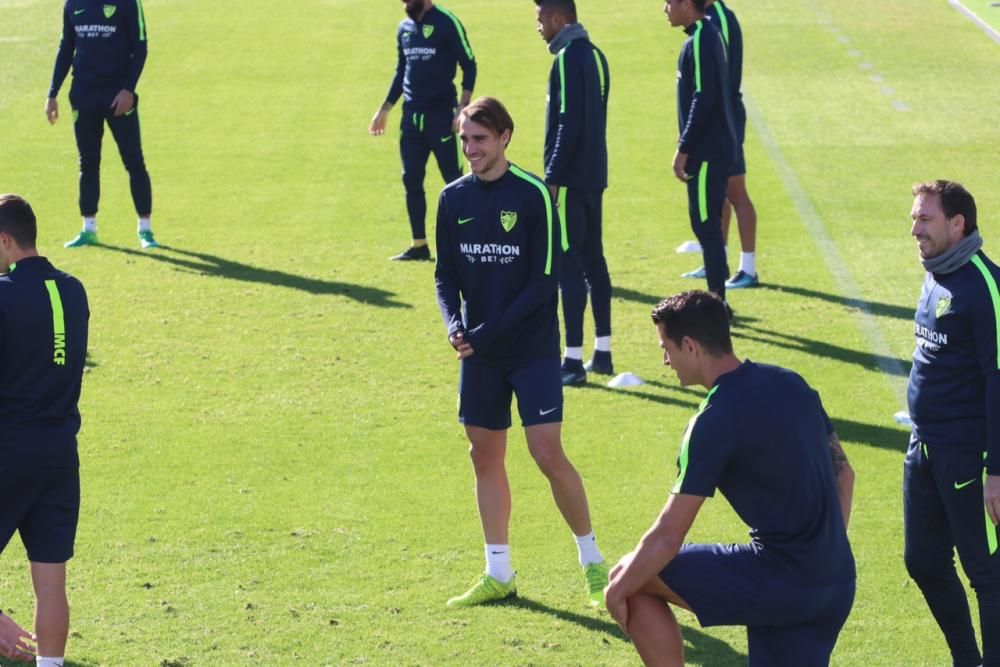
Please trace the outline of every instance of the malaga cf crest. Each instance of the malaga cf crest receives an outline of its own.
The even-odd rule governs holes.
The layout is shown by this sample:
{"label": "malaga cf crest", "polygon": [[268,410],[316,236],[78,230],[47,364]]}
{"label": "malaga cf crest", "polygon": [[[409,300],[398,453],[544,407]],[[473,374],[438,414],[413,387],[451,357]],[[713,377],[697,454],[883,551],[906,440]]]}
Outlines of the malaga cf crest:
{"label": "malaga cf crest", "polygon": [[422,32],[425,39],[429,39],[434,31],[434,25],[424,25],[422,28]]}
{"label": "malaga cf crest", "polygon": [[507,233],[517,224],[517,213],[508,211],[500,211],[500,221],[503,228]]}
{"label": "malaga cf crest", "polygon": [[111,18],[115,13],[117,8],[116,5],[105,4],[103,7],[103,12],[106,18]]}
{"label": "malaga cf crest", "polygon": [[947,314],[950,310],[952,300],[950,296],[939,298],[936,305],[936,317],[940,318]]}

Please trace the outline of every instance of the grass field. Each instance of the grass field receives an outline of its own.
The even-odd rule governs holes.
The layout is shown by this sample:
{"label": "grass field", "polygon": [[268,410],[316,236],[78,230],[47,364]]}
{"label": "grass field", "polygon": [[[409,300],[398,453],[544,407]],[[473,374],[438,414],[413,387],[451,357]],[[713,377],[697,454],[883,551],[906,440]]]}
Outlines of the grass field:
{"label": "grass field", "polygon": [[[511,605],[452,612],[443,606],[481,567],[481,539],[465,439],[454,417],[457,369],[436,312],[431,264],[398,266],[387,261],[408,239],[397,152],[397,108],[387,137],[370,138],[365,128],[390,83],[399,2],[362,0],[298,0],[294,3],[144,0],[151,52],[140,86],[144,147],[154,186],[154,228],[167,249],[139,252],[127,182],[110,137],[106,137],[99,248],[70,251],[61,247],[77,231],[76,157],[64,88],[61,122],[50,128],[41,113],[59,34],[60,1],[0,0],[0,190],[24,194],[39,215],[41,251],[88,286],[92,309],[90,363],[85,379],[80,440],[84,499],[75,557],[70,564],[73,619],[68,654],[73,665],[403,664],[636,665],[634,650],[609,618],[586,608],[572,542],[516,429],[507,455],[514,496],[512,540],[522,597]],[[836,665],[938,666],[949,661],[943,640],[902,565],[900,483],[906,432],[896,426],[912,349],[912,313],[922,274],[909,233],[910,184],[939,176],[963,181],[976,196],[988,254],[999,257],[1000,186],[997,182],[1000,46],[943,0],[815,0],[732,0],[745,32],[749,184],[760,218],[758,261],[764,287],[732,293],[739,355],[794,368],[821,392],[858,475],[851,535],[859,571],[857,602],[833,657]],[[567,392],[563,441],[586,482],[601,548],[612,560],[629,551],[660,509],[673,482],[678,444],[703,392],[679,388],[662,363],[648,311],[661,297],[697,285],[677,277],[699,261],[672,251],[689,236],[684,191],[668,173],[676,131],[673,85],[680,32],[670,30],[658,1],[581,2],[581,20],[611,61],[611,186],[605,197],[605,244],[614,282],[615,364],[648,380],[636,390],[614,391],[595,383]],[[534,31],[534,3],[452,0],[445,5],[463,19],[479,63],[478,93],[500,96],[518,122],[510,154],[524,169],[540,171],[546,80],[551,57]],[[691,665],[745,665],[746,637],[736,628],[703,629],[682,615]],[[22,549],[16,538],[0,558],[0,606],[28,624],[32,605]],[[744,541],[746,532],[722,498],[706,504],[691,539]],[[969,3],[984,20],[1000,25],[993,3]],[[427,183],[431,208],[440,182],[432,166]]]}

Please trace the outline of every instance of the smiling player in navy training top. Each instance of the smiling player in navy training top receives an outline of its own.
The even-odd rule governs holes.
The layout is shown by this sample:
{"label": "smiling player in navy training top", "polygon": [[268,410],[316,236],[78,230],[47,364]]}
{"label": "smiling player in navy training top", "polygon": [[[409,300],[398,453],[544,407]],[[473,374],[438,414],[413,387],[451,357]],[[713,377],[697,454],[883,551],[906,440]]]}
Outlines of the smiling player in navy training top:
{"label": "smiling player in navy training top", "polygon": [[435,274],[438,299],[449,341],[461,359],[459,417],[470,441],[478,507],[486,545],[486,570],[467,592],[448,601],[449,606],[467,606],[516,595],[516,579],[511,563],[508,529],[511,507],[510,489],[504,463],[512,395],[516,395],[530,453],[548,479],[557,505],[575,537],[592,605],[602,604],[608,569],[596,545],[582,480],[562,449],[563,394],[560,374],[557,275],[565,235],[544,182],[507,161],[505,152],[514,128],[513,120],[498,99],[480,97],[460,114],[460,139],[472,173],[445,187],[439,198],[437,224],[438,261]]}
{"label": "smiling player in navy training top", "polygon": [[[702,625],[746,625],[750,666],[825,666],[852,606],[855,588],[855,565],[846,532],[855,478],[816,392],[797,374],[781,368],[739,360],[733,353],[727,310],[718,295],[694,290],[664,300],[653,311],[665,363],[674,369],[682,386],[702,385],[709,391],[686,430],[678,458],[678,477],[661,515],[635,548],[612,569],[606,595],[607,607],[647,664],[683,665],[683,638],[668,603],[693,611]],[[751,531],[749,544],[684,544],[684,539],[703,503],[719,489]]]}

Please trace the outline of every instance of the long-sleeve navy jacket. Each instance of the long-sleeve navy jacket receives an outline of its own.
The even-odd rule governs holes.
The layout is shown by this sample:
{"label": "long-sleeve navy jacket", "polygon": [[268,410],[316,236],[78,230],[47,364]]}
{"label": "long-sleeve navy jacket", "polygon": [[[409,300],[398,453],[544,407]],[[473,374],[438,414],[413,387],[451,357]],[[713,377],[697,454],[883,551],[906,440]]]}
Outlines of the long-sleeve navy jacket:
{"label": "long-sleeve navy jacket", "polygon": [[558,297],[558,269],[561,253],[567,247],[565,230],[561,226],[547,187],[539,178],[511,164],[507,172],[495,181],[485,181],[470,173],[443,188],[439,199],[436,232],[438,255],[435,278],[439,307],[449,336],[461,330],[474,350],[473,361],[486,363],[515,362],[559,354]]}
{"label": "long-sleeve navy jacket", "polygon": [[718,27],[725,43],[730,79],[730,89],[733,99],[733,109],[738,134],[745,125],[746,113],[741,94],[743,59],[743,39],[741,26],[734,12],[721,0],[717,0],[706,10],[706,18]]}
{"label": "long-sleeve navy jacket", "polygon": [[590,191],[602,191],[608,187],[608,161],[606,137],[607,109],[610,90],[610,73],[606,56],[588,39],[580,38],[572,41],[557,54],[550,71],[544,152],[545,178],[549,184]]}
{"label": "long-sleeve navy jacket", "polygon": [[455,15],[435,4],[424,16],[420,23],[407,18],[400,23],[397,32],[397,68],[385,101],[394,105],[402,95],[407,108],[418,111],[435,111],[453,109],[457,103],[457,96],[453,81],[458,67],[462,69],[462,90],[474,91],[477,72],[476,62],[464,27]]}
{"label": "long-sleeve navy jacket", "polygon": [[949,274],[926,274],[915,316],[915,347],[908,389],[908,401],[915,439],[932,445],[975,447],[987,452],[986,467],[989,474],[1000,475],[1000,355],[998,338],[1000,329],[1000,270],[981,250],[967,264]]}
{"label": "long-sleeve navy jacket", "polygon": [[736,140],[729,75],[723,39],[716,27],[706,20],[699,20],[684,29],[689,36],[682,46],[678,64],[677,91],[679,129],[679,150],[689,155],[689,162],[710,161],[729,167],[735,159]]}
{"label": "long-sleeve navy jacket", "polygon": [[63,11],[63,31],[55,63],[48,97],[56,97],[71,67],[73,71],[73,90],[92,95],[113,95],[123,89],[135,93],[147,55],[147,37],[145,19],[140,0],[66,0]]}
{"label": "long-sleeve navy jacket", "polygon": [[44,257],[33,257],[20,260],[8,274],[0,276],[0,459],[58,467],[78,465],[76,435],[80,426],[78,403],[87,348],[89,310],[85,290],[77,279],[54,268]]}

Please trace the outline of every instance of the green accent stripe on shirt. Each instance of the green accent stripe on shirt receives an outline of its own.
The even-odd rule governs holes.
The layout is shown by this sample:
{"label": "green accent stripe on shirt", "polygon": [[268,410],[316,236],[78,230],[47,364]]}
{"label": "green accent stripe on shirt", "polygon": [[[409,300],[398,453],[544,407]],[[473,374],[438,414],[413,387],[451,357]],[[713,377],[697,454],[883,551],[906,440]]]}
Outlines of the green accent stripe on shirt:
{"label": "green accent stripe on shirt", "polygon": [[729,28],[727,18],[721,2],[717,1],[712,6],[715,10],[719,19],[720,28],[724,42],[727,47],[729,46]]}
{"label": "green accent stripe on shirt", "polygon": [[569,250],[568,231],[568,211],[566,202],[567,198],[568,188],[563,187],[559,187],[557,196],[558,200],[558,209],[560,217],[561,229],[561,245],[564,252]]}
{"label": "green accent stripe on shirt", "polygon": [[698,176],[698,200],[700,221],[703,223],[708,220],[707,187],[708,167],[708,161],[701,163]]}
{"label": "green accent stripe on shirt", "polygon": [[997,368],[1000,369],[1000,291],[994,278],[985,264],[977,254],[971,261],[982,274],[986,283],[991,298],[994,314],[994,325],[997,336]]}
{"label": "green accent stripe on shirt", "polygon": [[553,236],[552,201],[547,186],[542,182],[521,169],[514,164],[510,164],[510,172],[516,176],[524,180],[538,188],[545,203],[548,245],[545,272],[546,275],[551,275],[553,250],[552,244]]}
{"label": "green accent stripe on shirt", "polygon": [[[65,365],[65,319],[63,307],[60,294],[57,286],[55,280],[45,280],[45,285],[49,295],[52,313],[54,341],[53,357],[54,363],[61,365]],[[62,354],[60,357],[60,350]]]}
{"label": "green accent stripe on shirt", "polygon": [[143,9],[141,4],[141,0],[136,0],[137,11],[138,19],[139,37],[139,41],[146,41],[146,35]]}
{"label": "green accent stripe on shirt", "polygon": [[700,43],[702,28],[702,22],[698,20],[697,26],[692,37],[692,44],[694,56],[695,70],[695,93],[701,92],[702,88],[701,66],[700,47]]}
{"label": "green accent stripe on shirt", "polygon": [[564,62],[565,54],[565,50],[569,47],[565,47],[558,53],[558,62],[560,82],[560,114],[564,114],[566,111],[566,87],[565,66]]}
{"label": "green accent stripe on shirt", "polygon": [[592,51],[596,63],[599,76],[601,96],[603,100],[606,96],[606,84],[604,67],[597,49]]}
{"label": "green accent stripe on shirt", "polygon": [[[997,526],[993,524],[988,511],[984,507],[986,532],[989,553],[991,556],[997,552],[998,548],[998,531]],[[983,486],[985,489],[987,478],[987,472],[984,466],[983,475]],[[984,452],[984,461],[988,454]]]}
{"label": "green accent stripe on shirt", "polygon": [[681,487],[685,477],[689,461],[690,436],[698,418],[705,410],[708,406],[709,401],[720,385],[713,386],[699,406],[698,410],[689,422],[684,435],[678,459],[679,474],[676,482],[671,492],[676,494],[681,492]]}
{"label": "green accent stripe on shirt", "polygon": [[465,30],[461,23],[456,16],[449,11],[443,8],[439,5],[436,5],[437,9],[450,19],[454,24],[460,38],[464,50],[469,60],[475,60],[473,52],[467,38]]}

